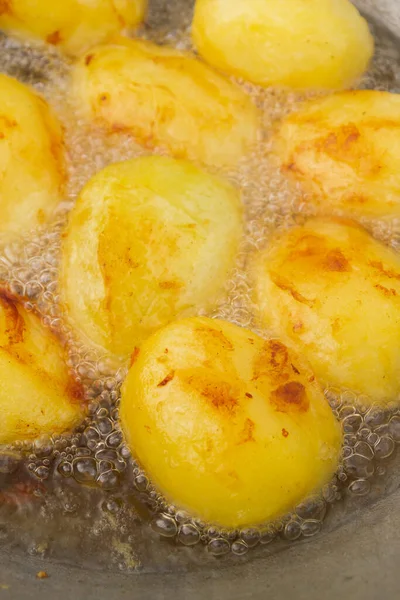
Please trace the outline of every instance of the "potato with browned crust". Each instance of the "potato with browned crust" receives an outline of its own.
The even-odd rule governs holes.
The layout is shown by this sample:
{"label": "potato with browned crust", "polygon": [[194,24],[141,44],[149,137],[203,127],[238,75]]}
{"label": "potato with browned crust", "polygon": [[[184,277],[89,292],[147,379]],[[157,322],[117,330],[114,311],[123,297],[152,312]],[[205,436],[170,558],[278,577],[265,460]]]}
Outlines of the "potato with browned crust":
{"label": "potato with browned crust", "polygon": [[10,232],[21,233],[44,223],[62,198],[65,181],[63,142],[63,132],[61,126],[45,100],[29,87],[8,76],[0,74],[0,233]]}
{"label": "potato with browned crust", "polygon": [[332,477],[338,465],[341,443],[341,431],[308,364],[289,348],[277,339],[264,340],[250,331],[224,321],[202,318],[192,318],[172,323],[156,333],[132,357],[132,365],[122,389],[120,412],[122,427],[132,451],[153,482],[169,501],[208,522],[231,528],[261,524],[282,516],[313,492],[318,492]]}
{"label": "potato with browned crust", "polygon": [[84,51],[92,45],[106,40],[124,29],[132,27],[140,23],[143,19],[147,8],[148,0],[86,0],[34,0],[0,0],[0,28],[25,39],[37,39],[42,40],[60,49],[70,55],[77,55]]}
{"label": "potato with browned crust", "polygon": [[351,86],[364,72],[373,53],[374,42],[367,23],[349,0],[196,0],[192,31],[193,42],[200,55],[212,65],[224,71],[263,86],[279,85],[300,89],[342,89]]}
{"label": "potato with browned crust", "polygon": [[25,309],[1,291],[0,298],[0,408],[1,415],[0,428],[0,444],[8,444],[20,440],[31,440],[45,433],[56,434],[74,428],[84,418],[83,397],[83,389],[70,377],[64,357],[64,351],[59,339],[48,329],[44,328],[38,316]]}
{"label": "potato with browned crust", "polygon": [[364,90],[340,93],[329,97],[308,102],[298,111],[288,116],[280,126],[274,138],[274,151],[280,162],[283,172],[300,182],[308,196],[306,202],[321,213],[330,213],[333,209],[348,216],[389,217],[400,217],[400,173],[398,168],[400,161],[400,95],[385,92]]}
{"label": "potato with browned crust", "polygon": [[215,167],[234,166],[242,156],[249,152],[257,137],[258,113],[250,98],[238,87],[191,55],[166,46],[158,46],[147,41],[118,38],[113,43],[92,48],[74,67],[72,79],[72,93],[78,109],[85,117],[104,127],[108,132],[125,131],[131,133],[139,143],[148,148],[161,147],[177,158],[187,158]]}
{"label": "potato with browned crust", "polygon": [[364,402],[377,402],[384,405],[393,400],[399,400],[400,382],[398,375],[400,370],[400,255],[376,240],[362,228],[351,221],[311,219],[303,226],[286,231],[255,259],[254,266],[255,298],[263,324],[272,328],[283,340],[293,342],[310,362],[317,376],[328,384],[352,389],[356,392],[368,395]]}
{"label": "potato with browned crust", "polygon": [[242,212],[239,193],[232,185],[197,168],[189,162],[155,156],[134,159],[107,167],[92,178],[83,190],[72,212],[63,243],[61,274],[61,296],[73,326],[95,343],[119,355],[128,354],[155,330],[179,316],[191,316],[201,309],[211,308],[223,292],[226,281],[235,263],[242,232]]}

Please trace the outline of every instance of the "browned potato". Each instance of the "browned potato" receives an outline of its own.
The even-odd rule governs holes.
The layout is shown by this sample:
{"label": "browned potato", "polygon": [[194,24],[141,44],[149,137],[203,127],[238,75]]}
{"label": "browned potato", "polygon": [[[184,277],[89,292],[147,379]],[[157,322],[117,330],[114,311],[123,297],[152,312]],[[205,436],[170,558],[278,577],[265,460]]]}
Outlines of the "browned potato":
{"label": "browned potato", "polygon": [[73,72],[73,93],[78,108],[87,119],[92,119],[110,131],[126,131],[132,133],[141,144],[149,148],[161,146],[177,158],[187,158],[217,167],[234,165],[251,147],[257,138],[258,113],[250,98],[238,87],[189,54],[141,40],[118,38],[111,44],[94,47],[75,66]]}
{"label": "browned potato", "polygon": [[256,258],[254,269],[256,299],[262,320],[285,340],[291,341],[310,362],[317,376],[331,385],[345,387],[368,396],[370,403],[376,401],[383,405],[393,400],[399,400],[400,384],[400,255],[376,240],[358,225],[350,221],[311,219],[303,227],[296,227],[286,232]]}
{"label": "browned potato", "polygon": [[122,390],[120,413],[122,424],[128,443],[151,479],[170,501],[206,521],[229,527],[256,525],[282,516],[311,493],[318,491],[331,479],[338,465],[342,437],[340,428],[308,364],[294,352],[277,339],[265,340],[248,330],[224,321],[204,318],[193,318],[173,322],[150,337],[132,357],[132,365]]}
{"label": "browned potato", "polygon": [[176,318],[196,314],[198,310],[211,308],[223,292],[226,281],[235,263],[242,232],[242,212],[239,193],[232,185],[203,171],[189,162],[157,156],[134,159],[108,166],[93,177],[83,190],[72,212],[63,243],[61,279],[61,294],[72,324],[92,341],[119,355],[128,354],[155,330]]}
{"label": "browned potato", "polygon": [[83,389],[71,379],[64,358],[63,349],[59,341],[51,331],[43,327],[38,316],[26,310],[2,292],[0,292],[0,374],[1,378],[0,395],[1,420],[0,427],[0,444],[12,443],[18,440],[31,440],[44,433],[52,434],[61,433],[74,427],[83,419]]}
{"label": "browned potato", "polygon": [[334,209],[346,215],[377,217],[400,217],[400,95],[377,91],[353,91],[338,94],[306,103],[300,111],[292,114],[284,120],[274,139],[274,148],[284,171],[301,183],[304,189],[310,196],[309,202],[321,213],[329,213]]}
{"label": "browned potato", "polygon": [[60,125],[45,101],[29,87],[8,76],[0,74],[0,191],[1,205],[0,232],[14,232],[21,233],[44,223],[61,199],[65,181],[63,145],[63,133]]}
{"label": "browned potato", "polygon": [[77,55],[92,45],[106,40],[111,36],[119,33],[122,29],[136,25],[142,21],[147,5],[147,0],[14,0],[1,0],[0,5],[0,28],[24,38],[40,39],[58,47],[70,55]]}

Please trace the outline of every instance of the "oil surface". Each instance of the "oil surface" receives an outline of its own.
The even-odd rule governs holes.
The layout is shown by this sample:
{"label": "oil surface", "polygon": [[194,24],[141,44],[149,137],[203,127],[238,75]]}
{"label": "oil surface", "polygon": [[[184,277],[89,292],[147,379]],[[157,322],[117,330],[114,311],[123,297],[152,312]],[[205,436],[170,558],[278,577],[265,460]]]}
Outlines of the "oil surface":
{"label": "oil surface", "polygon": [[[335,479],[321,494],[299,505],[292,514],[265,529],[234,531],[223,531],[195,519],[165,502],[130,455],[118,427],[118,403],[120,386],[126,374],[126,364],[117,364],[99,349],[91,347],[70,330],[60,305],[57,290],[60,238],[67,214],[84,184],[97,172],[108,164],[147,153],[128,136],[119,132],[110,137],[78,120],[67,100],[69,65],[56,53],[38,44],[29,45],[4,37],[0,39],[1,70],[31,84],[48,99],[65,127],[69,179],[67,195],[49,227],[33,232],[24,239],[6,240],[1,244],[0,279],[14,294],[28,297],[27,308],[40,311],[45,325],[63,331],[67,342],[68,363],[74,377],[83,383],[89,406],[89,417],[73,435],[42,437],[34,443],[20,443],[0,451],[0,545],[27,550],[30,554],[79,564],[85,567],[156,571],[207,566],[218,556],[226,555],[225,561],[238,560],[237,555],[253,557],[277,551],[298,539],[311,537],[319,532],[323,523],[326,531],[353,517],[362,506],[395,489],[400,482],[400,471],[396,468],[395,447],[400,441],[400,411],[363,408],[363,401],[348,390],[327,389],[326,394],[337,417],[343,424],[345,439],[341,465]],[[208,316],[222,318],[254,329],[251,293],[245,267],[248,254],[266,245],[271,234],[304,218],[306,211],[298,189],[284,179],[269,157],[269,140],[274,123],[297,108],[305,95],[274,89],[264,90],[243,82],[235,82],[243,87],[262,111],[262,136],[256,149],[235,171],[223,173],[240,188],[245,205],[246,233],[235,271],[227,286],[226,297]],[[182,49],[190,49],[191,3],[184,0],[155,1],[140,35],[157,42],[171,44]],[[361,87],[400,92],[400,53],[395,41],[377,29],[375,33],[377,47],[374,62]],[[399,223],[394,221],[364,221],[374,235],[398,248]]]}

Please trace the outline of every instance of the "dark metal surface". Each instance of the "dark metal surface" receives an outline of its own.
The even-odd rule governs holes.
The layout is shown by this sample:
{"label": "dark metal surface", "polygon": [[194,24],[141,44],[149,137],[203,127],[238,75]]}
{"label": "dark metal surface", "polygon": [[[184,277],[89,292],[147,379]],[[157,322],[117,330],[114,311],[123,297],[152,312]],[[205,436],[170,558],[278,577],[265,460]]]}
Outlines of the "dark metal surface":
{"label": "dark metal surface", "polygon": [[[239,560],[236,567],[225,569],[216,562],[215,567],[200,572],[157,575],[125,575],[91,572],[77,568],[69,568],[24,557],[19,558],[2,553],[0,569],[0,597],[5,600],[52,600],[56,598],[83,600],[114,600],[127,598],[145,600],[231,600],[261,599],[272,597],[276,600],[331,600],[339,598],[357,600],[375,600],[379,598],[398,598],[400,591],[400,574],[398,565],[400,557],[400,491],[362,512],[359,517],[329,534],[295,546],[279,554],[242,565]],[[49,579],[37,580],[36,573],[45,568],[49,575]]]}

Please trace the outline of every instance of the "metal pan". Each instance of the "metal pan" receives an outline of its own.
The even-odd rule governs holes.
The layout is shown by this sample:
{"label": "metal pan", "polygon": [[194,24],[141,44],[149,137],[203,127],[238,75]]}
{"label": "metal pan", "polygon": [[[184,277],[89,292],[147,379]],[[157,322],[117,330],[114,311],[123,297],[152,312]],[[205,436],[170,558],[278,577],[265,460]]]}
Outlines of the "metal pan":
{"label": "metal pan", "polygon": [[[400,595],[400,577],[397,570],[400,559],[400,491],[397,479],[393,477],[386,482],[384,493],[368,502],[363,509],[342,519],[339,525],[329,527],[317,537],[283,548],[278,552],[266,548],[255,556],[222,560],[211,557],[209,561],[187,568],[184,562],[168,572],[144,572],[127,575],[112,571],[107,572],[82,567],[78,564],[67,565],[47,559],[46,563],[19,550],[15,545],[3,546],[0,551],[0,598],[5,600],[46,599],[107,600],[128,598],[144,600],[170,599],[181,600],[191,599],[240,600],[272,597],[276,600],[295,598],[299,600],[328,600],[340,597],[356,600],[374,600],[382,595],[389,598]],[[400,64],[400,0],[356,0],[355,3],[375,26],[381,39],[390,40],[393,48],[393,60]],[[398,81],[391,81],[389,68],[384,85],[397,92]],[[36,578],[36,573],[45,568],[50,577],[41,581]],[[164,0],[167,10],[169,0]]]}

